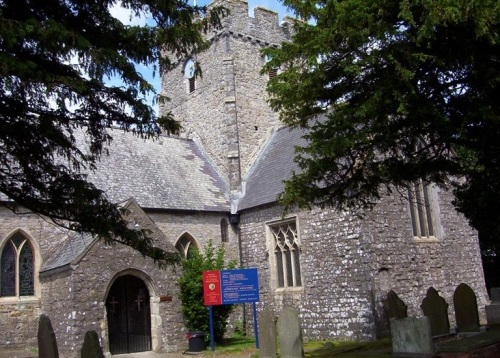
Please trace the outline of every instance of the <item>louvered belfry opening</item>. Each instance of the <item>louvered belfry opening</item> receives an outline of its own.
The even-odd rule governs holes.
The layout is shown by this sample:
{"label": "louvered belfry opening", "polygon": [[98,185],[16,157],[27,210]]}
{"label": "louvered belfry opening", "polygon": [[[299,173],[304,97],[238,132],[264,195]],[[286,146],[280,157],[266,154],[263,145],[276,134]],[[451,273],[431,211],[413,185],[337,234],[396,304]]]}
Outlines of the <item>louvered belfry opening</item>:
{"label": "louvered belfry opening", "polygon": [[106,300],[107,317],[108,321],[109,344],[111,354],[120,354],[147,351],[151,350],[151,322],[150,299],[149,291],[142,280],[132,275],[126,275],[118,278],[113,284]]}

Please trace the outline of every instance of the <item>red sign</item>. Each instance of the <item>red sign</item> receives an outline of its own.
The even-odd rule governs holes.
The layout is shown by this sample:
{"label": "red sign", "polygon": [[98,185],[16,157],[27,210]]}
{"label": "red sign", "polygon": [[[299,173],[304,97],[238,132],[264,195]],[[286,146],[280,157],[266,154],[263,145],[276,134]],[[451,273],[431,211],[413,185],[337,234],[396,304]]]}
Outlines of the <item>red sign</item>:
{"label": "red sign", "polygon": [[203,271],[203,283],[204,301],[204,305],[208,306],[217,305],[222,305],[221,282],[220,271]]}

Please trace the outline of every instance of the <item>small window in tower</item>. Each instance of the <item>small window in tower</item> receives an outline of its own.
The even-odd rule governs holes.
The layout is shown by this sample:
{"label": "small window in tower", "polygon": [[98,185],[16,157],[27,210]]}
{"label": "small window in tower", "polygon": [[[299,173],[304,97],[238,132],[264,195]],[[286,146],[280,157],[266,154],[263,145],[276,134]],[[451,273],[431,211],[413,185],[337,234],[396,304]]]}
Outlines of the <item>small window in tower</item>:
{"label": "small window in tower", "polygon": [[193,78],[189,78],[189,93],[193,93],[195,90],[195,77],[191,77]]}
{"label": "small window in tower", "polygon": [[[277,68],[271,68],[268,73],[269,77],[269,79],[271,79],[277,76],[278,70]],[[264,58],[264,62],[267,63],[271,60],[271,56],[269,54],[265,54],[263,58]]]}
{"label": "small window in tower", "polygon": [[277,76],[277,72],[278,72],[276,68],[273,68],[269,70],[269,79],[272,79],[276,77]]}

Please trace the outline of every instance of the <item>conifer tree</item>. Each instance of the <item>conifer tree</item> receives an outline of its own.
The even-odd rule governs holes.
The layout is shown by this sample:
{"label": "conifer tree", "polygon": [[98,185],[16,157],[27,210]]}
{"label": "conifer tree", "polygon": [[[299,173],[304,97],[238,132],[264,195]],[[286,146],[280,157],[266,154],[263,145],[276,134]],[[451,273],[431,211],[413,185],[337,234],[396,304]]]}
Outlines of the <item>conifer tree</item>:
{"label": "conifer tree", "polygon": [[[10,209],[39,213],[70,229],[89,232],[110,242],[117,241],[127,244],[161,263],[167,263],[172,257],[154,247],[146,232],[129,229],[117,205],[109,201],[104,193],[86,180],[81,169],[92,170],[99,157],[105,153],[105,147],[112,139],[106,129],[113,124],[145,136],[157,135],[161,130],[175,134],[180,127],[169,114],[158,119],[153,108],[142,98],[155,90],[138,71],[136,65],[151,67],[160,72],[171,68],[174,64],[161,54],[168,52],[182,58],[207,48],[202,32],[218,24],[224,9],[217,8],[209,13],[203,8],[189,6],[186,0],[122,0],[117,3],[137,14],[148,13],[156,26],[126,26],[110,14],[110,7],[117,2],[112,0],[0,0],[0,190],[2,202],[15,202]],[[78,128],[84,130],[89,147],[84,149],[77,147],[73,133]],[[111,76],[119,77],[123,85],[110,85],[107,80]]]}
{"label": "conifer tree", "polygon": [[454,205],[464,213],[483,238],[490,237],[497,242],[500,235],[500,118],[499,114],[500,102],[500,3],[495,0],[322,0],[285,0],[284,4],[290,7],[302,21],[295,22],[293,40],[276,49],[266,50],[271,59],[264,69],[279,68],[280,74],[269,82],[270,106],[279,112],[282,121],[291,126],[308,128],[308,146],[298,151],[298,162],[302,171],[287,182],[280,201],[286,206],[332,206],[342,209],[352,207],[371,207],[387,192],[399,187],[403,189],[418,178],[441,185],[451,185],[455,195]]}

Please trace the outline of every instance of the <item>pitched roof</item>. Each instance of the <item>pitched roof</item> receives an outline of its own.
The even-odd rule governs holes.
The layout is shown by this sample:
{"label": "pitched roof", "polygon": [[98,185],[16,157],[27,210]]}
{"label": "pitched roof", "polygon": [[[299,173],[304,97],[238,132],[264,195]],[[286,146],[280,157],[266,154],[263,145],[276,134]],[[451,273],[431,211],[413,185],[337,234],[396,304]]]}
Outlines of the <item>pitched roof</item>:
{"label": "pitched roof", "polygon": [[[50,272],[58,271],[67,269],[76,264],[82,259],[98,239],[87,233],[79,233],[68,230],[66,239],[60,243],[59,247],[44,263],[39,273],[51,274]],[[119,205],[128,210],[124,217],[131,225],[141,229],[146,229],[150,231],[149,235],[154,241],[156,246],[161,246],[164,251],[178,253],[173,245],[158,227],[140,207],[134,198],[130,198],[125,202]]]}
{"label": "pitched roof", "polygon": [[80,233],[68,231],[68,235],[64,241],[59,244],[59,249],[45,261],[40,271],[42,273],[65,267],[69,267],[71,263],[77,260],[84,255],[97,239],[89,234],[87,233]]}
{"label": "pitched roof", "polygon": [[295,153],[295,147],[303,147],[308,143],[302,137],[306,131],[299,129],[281,128],[273,134],[268,143],[264,148],[249,172],[245,181],[245,186],[244,195],[240,200],[238,204],[238,210],[243,210],[270,203],[275,202],[279,193],[284,190],[283,180],[290,178],[293,172],[300,170],[294,161]]}
{"label": "pitched roof", "polygon": [[[97,171],[89,173],[89,180],[106,192],[111,201],[120,202],[133,196],[142,208],[207,211],[229,211],[228,186],[209,159],[194,141],[163,136],[157,139],[145,139],[131,133],[116,129],[111,129],[110,134],[113,138],[111,145],[107,148],[109,155],[103,154],[97,165]],[[84,140],[82,135],[79,140]]]}

